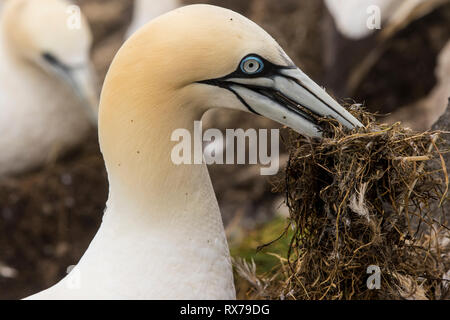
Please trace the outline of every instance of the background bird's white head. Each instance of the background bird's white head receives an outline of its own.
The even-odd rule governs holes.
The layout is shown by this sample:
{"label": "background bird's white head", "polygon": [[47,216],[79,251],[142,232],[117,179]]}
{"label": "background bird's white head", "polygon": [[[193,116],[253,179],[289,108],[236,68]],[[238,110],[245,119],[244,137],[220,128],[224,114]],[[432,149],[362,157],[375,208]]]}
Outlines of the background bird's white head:
{"label": "background bird's white head", "polygon": [[12,51],[15,57],[23,62],[33,64],[47,72],[56,75],[69,83],[91,109],[95,119],[98,102],[96,86],[96,78],[90,62],[90,52],[92,41],[92,36],[87,21],[74,5],[64,0],[7,0],[2,11],[1,24],[4,39],[7,44],[7,48]]}
{"label": "background bird's white head", "polygon": [[71,14],[75,14],[70,10],[72,3],[62,0],[10,0],[6,2],[2,19],[3,29],[11,47],[15,50],[17,54],[23,57],[34,61],[40,63],[44,54],[48,54],[52,56],[63,64],[69,66],[76,66],[88,63],[92,39],[91,33],[87,22],[82,14],[78,14],[79,24],[71,24]]}

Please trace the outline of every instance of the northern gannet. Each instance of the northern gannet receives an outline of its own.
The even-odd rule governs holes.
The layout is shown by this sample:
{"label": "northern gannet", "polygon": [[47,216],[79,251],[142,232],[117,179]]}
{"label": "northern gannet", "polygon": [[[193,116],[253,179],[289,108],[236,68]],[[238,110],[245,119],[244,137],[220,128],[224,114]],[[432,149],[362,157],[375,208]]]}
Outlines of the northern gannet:
{"label": "northern gannet", "polygon": [[235,293],[229,252],[221,216],[206,165],[173,165],[171,153],[175,143],[171,142],[171,133],[180,128],[193,132],[194,125],[209,108],[236,109],[261,115],[279,122],[307,136],[321,137],[320,129],[308,113],[334,117],[349,129],[362,124],[299,69],[271,36],[250,20],[230,10],[208,5],[193,5],[177,9],[155,19],[127,40],[115,57],[109,70],[102,91],[99,115],[99,139],[109,178],[110,193],[101,227],[81,260],[68,276],[51,288],[31,297],[31,299],[235,299]]}
{"label": "northern gannet", "polygon": [[325,78],[329,88],[338,96],[353,96],[374,65],[379,61],[390,45],[390,39],[410,24],[449,2],[450,0],[325,0],[330,16],[331,23],[326,22],[324,61],[326,72]]}
{"label": "northern gannet", "polygon": [[42,165],[52,155],[63,151],[79,143],[92,124],[96,122],[98,106],[98,93],[96,77],[90,63],[91,34],[87,23],[82,15],[75,17],[74,26],[69,25],[70,19],[69,2],[62,0],[7,0],[3,6],[0,22],[0,176],[14,174]]}
{"label": "northern gannet", "polygon": [[127,31],[127,38],[129,37],[137,30],[153,19],[165,13],[177,8],[181,6],[180,0],[135,0],[134,3],[133,17],[129,28]]}

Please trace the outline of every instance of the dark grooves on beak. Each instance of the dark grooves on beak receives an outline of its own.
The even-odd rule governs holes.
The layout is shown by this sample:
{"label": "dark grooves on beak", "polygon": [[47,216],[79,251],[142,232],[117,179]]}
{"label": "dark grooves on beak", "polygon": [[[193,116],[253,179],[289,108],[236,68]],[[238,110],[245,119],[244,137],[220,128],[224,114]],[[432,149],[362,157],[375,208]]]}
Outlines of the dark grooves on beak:
{"label": "dark grooves on beak", "polygon": [[[310,90],[307,86],[302,83],[299,79],[286,75],[283,74],[282,76],[295,82],[296,83],[313,96],[319,101],[321,102],[330,109],[332,110],[348,123],[349,123],[351,127],[354,127],[354,124],[352,123],[343,115],[341,113],[326,102],[315,93]],[[312,110],[307,109],[310,111]],[[319,116],[320,118],[320,115],[316,115]]]}
{"label": "dark grooves on beak", "polygon": [[237,92],[230,87],[231,85],[240,86],[244,87],[248,89],[256,92],[265,97],[270,99],[275,102],[306,120],[314,124],[319,128],[318,124],[318,120],[321,116],[306,107],[299,104],[285,96],[279,92],[271,88],[264,87],[252,85],[248,85],[244,84],[225,81],[215,80],[205,80],[199,83],[202,83],[217,86],[228,90],[234,94],[242,103],[251,112],[257,115],[261,115],[253,109]]}
{"label": "dark grooves on beak", "polygon": [[260,93],[273,100],[277,102],[282,106],[286,108],[300,116],[306,120],[312,123],[317,124],[319,115],[314,113],[306,107],[305,107],[286,97],[279,92],[274,90],[270,90],[266,91],[260,91]]}
{"label": "dark grooves on beak", "polygon": [[[276,102],[283,107],[286,108],[304,119],[314,124],[318,125],[318,118],[320,118],[320,115],[315,113],[311,110],[306,107],[301,105],[285,96],[280,92],[271,88],[264,87],[252,85],[245,85],[247,84],[228,82],[231,84],[241,86],[258,93]],[[243,99],[236,93],[235,93],[242,101]]]}
{"label": "dark grooves on beak", "polygon": [[260,116],[262,116],[252,108],[239,94],[232,89],[230,88],[226,88],[230,91],[239,99],[250,112]]}

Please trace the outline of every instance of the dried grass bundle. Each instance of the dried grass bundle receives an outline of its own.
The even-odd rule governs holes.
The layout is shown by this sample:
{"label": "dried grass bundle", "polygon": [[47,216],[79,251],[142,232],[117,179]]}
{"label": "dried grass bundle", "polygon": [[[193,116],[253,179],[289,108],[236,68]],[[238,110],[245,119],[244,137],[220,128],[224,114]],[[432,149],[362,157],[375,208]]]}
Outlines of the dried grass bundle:
{"label": "dried grass bundle", "polygon": [[[398,125],[381,125],[374,122],[374,116],[356,107],[352,107],[351,111],[366,127],[348,133],[335,121],[328,119],[321,120],[325,138],[321,141],[308,140],[292,133],[289,140],[290,157],[283,182],[277,186],[277,190],[285,192],[290,213],[289,226],[295,232],[285,259],[280,259],[280,265],[273,273],[259,278],[260,284],[252,293],[252,298],[322,299],[449,299],[448,280],[443,279],[449,268],[449,230],[442,204],[447,200],[449,180],[443,156],[447,147],[444,138],[445,132],[415,133]],[[369,265],[380,269],[381,289],[369,290],[367,282]],[[241,266],[240,270],[252,270]]]}

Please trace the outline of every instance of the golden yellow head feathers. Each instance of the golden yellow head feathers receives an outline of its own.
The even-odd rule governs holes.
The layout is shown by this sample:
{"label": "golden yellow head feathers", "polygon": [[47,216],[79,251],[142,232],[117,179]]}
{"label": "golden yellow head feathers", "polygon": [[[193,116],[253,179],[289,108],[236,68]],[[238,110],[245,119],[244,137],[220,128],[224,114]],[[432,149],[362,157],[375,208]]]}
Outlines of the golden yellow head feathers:
{"label": "golden yellow head feathers", "polygon": [[[276,64],[282,65],[293,64],[273,38],[255,23],[233,11],[209,5],[193,5],[177,9],[155,19],[139,31],[125,44],[117,58],[119,61],[125,54],[127,60],[138,68],[144,67],[144,65],[151,66],[152,75],[158,74],[158,81],[168,80],[172,86],[181,86],[202,80],[216,78],[228,74],[236,69],[243,56],[252,53],[256,53]],[[141,54],[134,55],[135,61],[131,60],[128,54],[131,50]]]}

